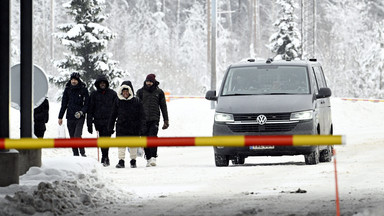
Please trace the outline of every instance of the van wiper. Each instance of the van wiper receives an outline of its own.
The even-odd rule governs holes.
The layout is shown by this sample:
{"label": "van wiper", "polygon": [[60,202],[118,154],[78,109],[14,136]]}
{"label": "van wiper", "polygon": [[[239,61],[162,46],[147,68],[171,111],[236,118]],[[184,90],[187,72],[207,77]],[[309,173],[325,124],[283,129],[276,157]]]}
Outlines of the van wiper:
{"label": "van wiper", "polygon": [[288,95],[293,93],[269,93],[266,95]]}
{"label": "van wiper", "polygon": [[252,94],[242,94],[238,93],[235,93],[231,94],[227,94],[222,96],[239,96],[250,95]]}

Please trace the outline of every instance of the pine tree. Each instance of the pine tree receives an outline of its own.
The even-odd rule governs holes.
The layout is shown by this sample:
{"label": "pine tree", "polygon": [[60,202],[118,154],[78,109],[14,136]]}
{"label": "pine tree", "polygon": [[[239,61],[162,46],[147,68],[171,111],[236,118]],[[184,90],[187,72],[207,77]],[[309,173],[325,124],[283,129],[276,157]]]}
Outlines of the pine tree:
{"label": "pine tree", "polygon": [[279,30],[271,36],[269,40],[270,41],[269,48],[272,52],[276,54],[276,57],[280,57],[282,59],[292,59],[301,58],[301,42],[299,30],[295,27],[298,25],[294,21],[295,16],[294,11],[295,7],[294,0],[278,0],[275,2],[281,5],[281,9],[279,13],[281,16],[274,24]]}
{"label": "pine tree", "polygon": [[74,23],[62,24],[57,27],[63,33],[56,33],[55,35],[60,41],[72,54],[65,53],[65,59],[54,62],[60,72],[60,76],[49,79],[59,86],[64,86],[68,80],[71,73],[75,71],[80,73],[82,81],[86,84],[88,89],[93,88],[93,84],[97,76],[101,74],[106,75],[110,81],[110,87],[114,88],[118,86],[119,80],[123,75],[123,71],[117,68],[118,62],[110,60],[112,54],[105,51],[109,41],[115,37],[109,28],[102,26],[101,23],[105,20],[106,16],[102,12],[105,8],[105,0],[73,0],[63,5],[66,9],[68,14],[72,16]]}

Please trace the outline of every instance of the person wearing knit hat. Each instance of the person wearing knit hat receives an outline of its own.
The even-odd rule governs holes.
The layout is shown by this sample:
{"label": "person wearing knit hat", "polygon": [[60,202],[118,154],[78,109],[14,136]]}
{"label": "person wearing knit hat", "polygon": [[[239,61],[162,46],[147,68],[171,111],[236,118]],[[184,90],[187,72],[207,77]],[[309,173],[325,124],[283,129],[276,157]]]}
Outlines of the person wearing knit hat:
{"label": "person wearing knit hat", "polygon": [[70,77],[70,80],[74,79],[78,81],[78,82],[82,81],[80,79],[80,74],[77,72],[73,72]]}
{"label": "person wearing knit hat", "polygon": [[[141,133],[145,136],[157,136],[159,127],[160,117],[160,110],[162,115],[164,123],[162,127],[163,131],[169,127],[169,121],[165,95],[162,89],[158,88],[160,83],[156,80],[156,75],[151,73],[147,75],[142,88],[137,91],[137,97],[141,100],[143,104],[146,121],[143,133]],[[148,148],[144,148],[145,156],[147,160],[147,167],[156,166],[157,151],[157,147],[152,147]]]}
{"label": "person wearing knit hat", "polygon": [[156,75],[154,74],[148,74],[145,81],[149,81],[153,83],[154,83],[158,82],[156,80]]}
{"label": "person wearing knit hat", "polygon": [[[69,134],[71,138],[80,137],[81,139],[83,127],[85,120],[85,115],[88,110],[89,96],[88,91],[85,84],[81,81],[79,72],[73,72],[70,76],[70,80],[67,82],[62,98],[61,106],[58,118],[58,124],[62,126],[64,113],[66,112],[67,126]],[[72,148],[74,156],[79,156],[79,152],[83,157],[86,157],[84,148]]]}

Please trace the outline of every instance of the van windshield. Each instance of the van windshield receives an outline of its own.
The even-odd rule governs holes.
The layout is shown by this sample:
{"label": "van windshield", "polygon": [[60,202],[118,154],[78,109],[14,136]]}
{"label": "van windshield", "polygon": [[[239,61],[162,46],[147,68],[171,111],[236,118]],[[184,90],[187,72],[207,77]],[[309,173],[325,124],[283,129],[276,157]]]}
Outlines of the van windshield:
{"label": "van windshield", "polygon": [[309,94],[310,92],[307,68],[304,66],[277,66],[270,65],[266,66],[257,66],[247,67],[231,68],[226,78],[223,88],[222,94],[223,96],[230,95],[251,95],[292,94]]}

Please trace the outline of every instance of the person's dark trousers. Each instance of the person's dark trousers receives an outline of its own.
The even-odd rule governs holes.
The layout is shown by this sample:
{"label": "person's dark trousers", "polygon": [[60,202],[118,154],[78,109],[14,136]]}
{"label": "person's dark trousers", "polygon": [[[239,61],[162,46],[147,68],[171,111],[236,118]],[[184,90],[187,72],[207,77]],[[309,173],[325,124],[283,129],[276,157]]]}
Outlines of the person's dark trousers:
{"label": "person's dark trousers", "polygon": [[[97,128],[99,133],[99,137],[109,137],[112,135],[108,132],[107,127],[107,125],[98,125]],[[102,156],[102,158],[108,158],[109,156],[109,148],[101,148]]]}
{"label": "person's dark trousers", "polygon": [[[84,122],[85,118],[83,116],[82,118],[74,120],[67,120],[67,127],[69,132],[70,138],[81,138]],[[79,156],[79,151],[82,156],[85,156],[85,149],[83,148],[72,148],[74,156]]]}
{"label": "person's dark trousers", "polygon": [[[144,131],[144,135],[147,136],[157,136],[159,128],[159,122],[157,121],[148,121],[150,122],[146,122],[145,130]],[[157,157],[157,147],[152,147],[148,148],[144,148],[145,156],[147,160],[148,160],[153,157]]]}
{"label": "person's dark trousers", "polygon": [[43,138],[44,136],[45,130],[46,132],[46,127],[44,122],[35,122],[34,125],[34,133],[37,138]]}

